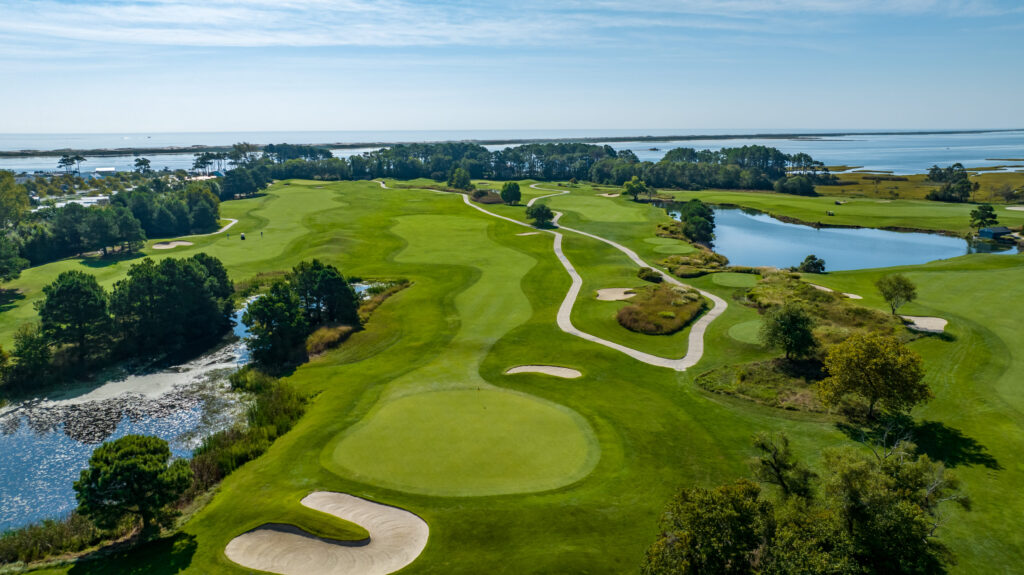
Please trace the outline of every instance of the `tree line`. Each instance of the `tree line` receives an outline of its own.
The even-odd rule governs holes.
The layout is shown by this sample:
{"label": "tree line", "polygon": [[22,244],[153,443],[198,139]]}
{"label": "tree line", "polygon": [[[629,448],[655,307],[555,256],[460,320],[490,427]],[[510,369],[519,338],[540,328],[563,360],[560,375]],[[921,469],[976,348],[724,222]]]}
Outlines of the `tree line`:
{"label": "tree line", "polygon": [[719,188],[736,189],[772,189],[779,180],[786,181],[788,170],[796,170],[802,182],[825,184],[835,179],[823,165],[806,154],[788,155],[774,148],[756,145],[718,150],[673,149],[660,162],[642,162],[629,150],[617,151],[610,146],[578,143],[527,144],[493,151],[473,143],[424,143],[396,145],[342,159],[330,157],[329,153],[316,153],[317,147],[301,152],[293,150],[310,147],[289,146],[286,153],[276,152],[281,145],[264,148],[263,152],[237,153],[237,166],[251,170],[262,170],[272,179],[297,178],[335,180],[360,180],[384,178],[405,179],[428,178],[440,182],[449,180],[459,168],[475,179],[512,180],[529,179],[552,181],[577,179],[612,185],[621,185],[636,176],[656,187],[691,189]]}
{"label": "tree line", "polygon": [[193,348],[223,335],[231,326],[233,285],[222,263],[216,258],[201,253],[187,258],[168,258],[157,262],[148,258],[130,267],[125,278],[116,282],[109,292],[100,285],[94,276],[79,270],[65,271],[43,289],[43,298],[36,305],[39,317],[39,324],[25,324],[15,333],[12,353],[0,352],[0,379],[5,387],[20,391],[127,357],[157,356]]}
{"label": "tree line", "polygon": [[10,172],[0,172],[0,226],[4,231],[0,244],[0,279],[6,281],[17,277],[22,268],[92,251],[102,251],[105,256],[112,250],[130,252],[139,249],[148,237],[170,237],[216,230],[219,220],[220,187],[214,182],[193,182],[173,188],[164,178],[153,178],[138,185],[134,189],[118,193],[110,199],[109,205],[88,207],[75,203],[29,211],[29,200],[26,187],[15,184]]}

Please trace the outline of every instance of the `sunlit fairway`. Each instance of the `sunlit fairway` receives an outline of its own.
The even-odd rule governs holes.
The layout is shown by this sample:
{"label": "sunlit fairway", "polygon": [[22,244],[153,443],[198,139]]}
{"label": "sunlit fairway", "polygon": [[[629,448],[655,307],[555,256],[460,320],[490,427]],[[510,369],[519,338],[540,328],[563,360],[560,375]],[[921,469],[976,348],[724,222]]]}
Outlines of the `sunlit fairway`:
{"label": "sunlit fairway", "polygon": [[[664,503],[682,486],[712,485],[749,475],[750,437],[760,430],[786,430],[798,455],[817,466],[822,448],[855,443],[836,428],[837,417],[776,410],[699,390],[692,382],[695,375],[718,366],[771,357],[756,342],[759,314],[736,300],[757,276],[730,273],[687,281],[730,301],[727,311],[707,329],[705,358],[694,369],[681,373],[645,365],[622,354],[563,333],[555,326],[555,313],[571,282],[552,252],[552,235],[517,236],[526,229],[475,211],[457,195],[417,190],[383,190],[376,182],[293,182],[275,183],[264,197],[223,203],[222,215],[240,219],[230,235],[190,239],[195,245],[152,253],[156,259],[205,251],[224,260],[234,280],[287,269],[304,258],[317,257],[364,278],[409,278],[413,285],[382,304],[364,330],[338,348],[297,369],[287,380],[314,398],[306,415],[264,455],[228,477],[207,506],[189,519],[175,540],[52,572],[247,573],[226,558],[223,549],[235,536],[264,523],[289,523],[326,537],[360,539],[361,529],[300,506],[299,500],[314,490],[337,491],[408,509],[431,525],[427,549],[402,573],[633,573],[653,538]],[[902,270],[919,285],[920,298],[900,312],[949,318],[948,337],[927,336],[912,344],[924,357],[936,398],[914,415],[932,422],[921,450],[948,462],[963,478],[975,510],[953,513],[941,535],[961,559],[953,573],[1011,572],[1024,562],[1024,500],[1018,494],[1024,471],[1016,462],[1024,448],[1024,330],[1024,313],[1014,300],[1024,282],[1024,256],[970,256]],[[620,328],[613,315],[625,302],[597,301],[596,289],[643,286],[629,260],[605,244],[566,233],[564,248],[586,284],[573,317],[580,327],[649,352],[681,357],[686,353],[686,336],[643,336]],[[600,198],[605,189],[581,185],[544,202],[564,214],[561,223],[622,242],[651,262],[692,249],[679,241],[653,238],[654,224],[668,220],[663,210],[623,198]],[[966,223],[963,207],[899,201],[886,204],[865,200],[834,208],[851,208],[839,223],[960,230]],[[66,268],[89,269],[110,286],[130,264],[69,260],[27,270],[16,283],[26,294],[1,315],[0,340],[6,345],[18,323],[31,318],[40,287]],[[750,193],[703,192],[676,195],[747,205],[800,218],[823,212],[832,201]],[[882,270],[825,274],[814,282],[864,296],[863,305],[884,309],[872,283]],[[509,367],[526,364],[567,366],[584,373],[575,380],[536,374],[504,375]],[[491,206],[495,213],[524,220],[524,206]],[[524,202],[543,193],[523,183]]]}

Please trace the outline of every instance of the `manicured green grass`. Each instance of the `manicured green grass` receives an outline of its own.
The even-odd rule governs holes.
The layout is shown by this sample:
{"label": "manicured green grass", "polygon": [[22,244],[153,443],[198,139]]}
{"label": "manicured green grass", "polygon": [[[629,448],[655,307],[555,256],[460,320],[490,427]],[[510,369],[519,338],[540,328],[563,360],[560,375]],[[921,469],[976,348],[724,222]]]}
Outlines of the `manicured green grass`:
{"label": "manicured green grass", "polygon": [[762,323],[760,320],[752,320],[733,325],[728,331],[728,335],[732,338],[740,342],[755,345],[761,345],[760,336],[760,331]]}
{"label": "manicured green grass", "polygon": [[345,435],[330,451],[326,466],[339,473],[371,483],[410,492],[447,496],[474,496],[541,491],[560,487],[586,476],[596,463],[599,456],[597,442],[586,421],[572,411],[527,395],[484,388],[475,390],[455,390],[431,392],[402,397],[385,405]]}
{"label": "manicured green grass", "polygon": [[[710,203],[735,205],[754,209],[774,215],[792,218],[811,224],[846,225],[868,227],[944,231],[964,234],[970,231],[970,211],[977,206],[966,204],[953,204],[921,200],[885,200],[861,198],[844,198],[845,204],[836,206],[837,196],[803,197],[761,192],[701,191],[697,192],[677,192],[673,194],[679,201],[697,198]],[[1024,224],[1024,212],[996,209],[1002,225],[1019,226]],[[835,216],[825,215],[831,210]]]}
{"label": "manicured green grass", "polygon": [[[314,397],[305,416],[261,457],[228,476],[209,505],[192,517],[176,540],[70,569],[72,573],[127,572],[247,573],[222,555],[225,544],[240,533],[262,523],[285,521],[316,531],[329,531],[321,517],[306,516],[298,500],[313,490],[342,491],[411,510],[426,520],[432,532],[425,552],[402,573],[634,573],[647,545],[655,539],[661,509],[678,487],[715,484],[749,475],[750,437],[759,430],[787,431],[797,455],[817,466],[821,449],[852,443],[827,415],[787,412],[696,389],[693,376],[718,366],[768,359],[773,353],[731,337],[730,332],[750,334],[760,315],[735,299],[746,288],[718,285],[713,274],[687,282],[724,297],[731,305],[707,330],[705,359],[690,371],[679,373],[642,364],[622,354],[560,332],[554,316],[571,281],[552,253],[550,234],[520,237],[525,228],[484,215],[464,205],[458,195],[412,190],[382,190],[377,183],[296,182],[275,184],[265,197],[224,203],[224,215],[240,219],[229,239],[209,236],[174,256],[202,250],[222,258],[237,281],[263,271],[288,269],[303,258],[318,257],[360,277],[408,278],[413,285],[384,302],[364,329],[338,348],[297,369],[287,381]],[[970,256],[904,270],[919,286],[921,298],[901,312],[949,317],[951,338],[925,337],[912,344],[923,354],[936,398],[914,415],[941,423],[922,430],[920,443],[959,472],[976,506],[971,513],[954,512],[940,534],[961,558],[953,573],[1014,572],[1024,561],[1024,504],[1017,487],[1024,483],[1024,395],[1017,374],[1024,372],[1022,312],[1012,298],[1024,280],[1024,256]],[[649,242],[665,211],[621,198],[599,198],[595,187],[579,186],[569,195],[544,200],[564,215],[562,223],[627,244],[651,263],[665,256],[663,242]],[[619,303],[599,302],[590,297],[596,288],[640,286],[633,266],[610,246],[566,232],[565,249],[586,283],[574,319],[584,330],[613,319]],[[924,228],[959,221],[963,214],[929,202],[870,203],[853,221]],[[739,198],[788,215],[824,211],[824,200],[749,193],[702,192],[703,197]],[[29,318],[38,287],[64,267],[83,265],[71,260],[30,270],[21,282],[27,297],[0,315],[3,333],[10,334],[9,317]],[[865,296],[864,305],[883,306],[870,284],[883,270],[816,275],[816,283]],[[508,446],[507,434],[525,443],[508,452],[521,459],[532,448],[546,462],[514,470],[500,489],[487,474],[508,467],[497,454],[481,453],[480,445]],[[585,375],[573,381],[533,374],[504,376],[505,369],[519,364],[550,364],[578,368]],[[446,476],[462,489],[459,497],[425,494]],[[442,456],[447,467],[411,473],[426,457],[414,450]],[[125,262],[96,269],[108,285],[125,273]],[[490,429],[471,399],[476,393],[495,414]],[[338,537],[360,538],[359,529],[337,521]],[[473,459],[484,462],[478,475],[456,476]],[[656,352],[658,336],[643,337],[642,350]],[[496,206],[494,212],[522,216],[523,207]],[[479,430],[477,445],[462,431]],[[242,230],[250,237],[244,244],[235,237]],[[375,449],[388,458],[372,462]]]}

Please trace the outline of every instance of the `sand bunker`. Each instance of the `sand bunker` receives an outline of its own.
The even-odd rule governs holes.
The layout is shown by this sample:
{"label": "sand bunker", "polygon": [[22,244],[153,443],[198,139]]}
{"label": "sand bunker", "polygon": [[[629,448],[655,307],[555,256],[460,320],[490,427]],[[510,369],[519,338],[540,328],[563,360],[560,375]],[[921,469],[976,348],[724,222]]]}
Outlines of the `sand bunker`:
{"label": "sand bunker", "polygon": [[506,370],[505,374],[509,375],[521,373],[540,373],[557,377],[566,378],[578,378],[582,376],[581,372],[575,369],[557,366],[541,365],[521,365]]}
{"label": "sand bunker", "polygon": [[192,242],[184,241],[172,241],[170,242],[160,242],[156,243],[151,246],[154,249],[171,249],[180,246],[189,246],[193,245]]}
{"label": "sand bunker", "polygon": [[1006,207],[1007,210],[1018,211],[1024,211],[1024,206],[1010,206]]}
{"label": "sand bunker", "polygon": [[911,316],[901,315],[900,317],[910,323],[906,326],[912,330],[931,333],[943,333],[948,321],[942,318],[937,317],[919,316]]}
{"label": "sand bunker", "polygon": [[247,568],[286,575],[326,574],[331,575],[386,575],[404,568],[418,557],[426,545],[429,533],[428,525],[419,517],[405,510],[376,503],[347,494],[332,492],[314,492],[300,501],[307,507],[327,513],[362,526],[369,534],[369,539],[360,541],[342,541],[319,538],[291,525],[266,524],[236,537],[225,547],[225,554],[231,560]]}
{"label": "sand bunker", "polygon": [[601,193],[603,194],[598,194],[598,196],[609,198],[615,198],[620,196],[622,194],[618,193]]}
{"label": "sand bunker", "polygon": [[[826,292],[834,293],[836,291],[827,287],[807,282],[809,283],[807,284],[818,290]],[[841,293],[841,295],[850,299],[854,299],[858,300],[863,299],[861,295],[850,293]]]}
{"label": "sand bunker", "polygon": [[541,233],[542,232],[525,232],[516,234],[518,236],[528,236],[537,235]]}
{"label": "sand bunker", "polygon": [[632,288],[607,288],[597,290],[597,299],[601,301],[615,301],[628,299],[636,295]]}

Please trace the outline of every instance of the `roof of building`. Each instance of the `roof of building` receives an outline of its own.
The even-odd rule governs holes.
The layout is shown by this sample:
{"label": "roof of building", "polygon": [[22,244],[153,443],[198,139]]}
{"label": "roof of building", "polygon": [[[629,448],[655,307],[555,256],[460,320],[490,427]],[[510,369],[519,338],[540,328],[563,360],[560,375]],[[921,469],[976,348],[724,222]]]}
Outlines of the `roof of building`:
{"label": "roof of building", "polygon": [[982,228],[980,231],[992,233],[1009,233],[1012,231],[1008,227],[1002,226],[998,226],[996,227],[992,227]]}

